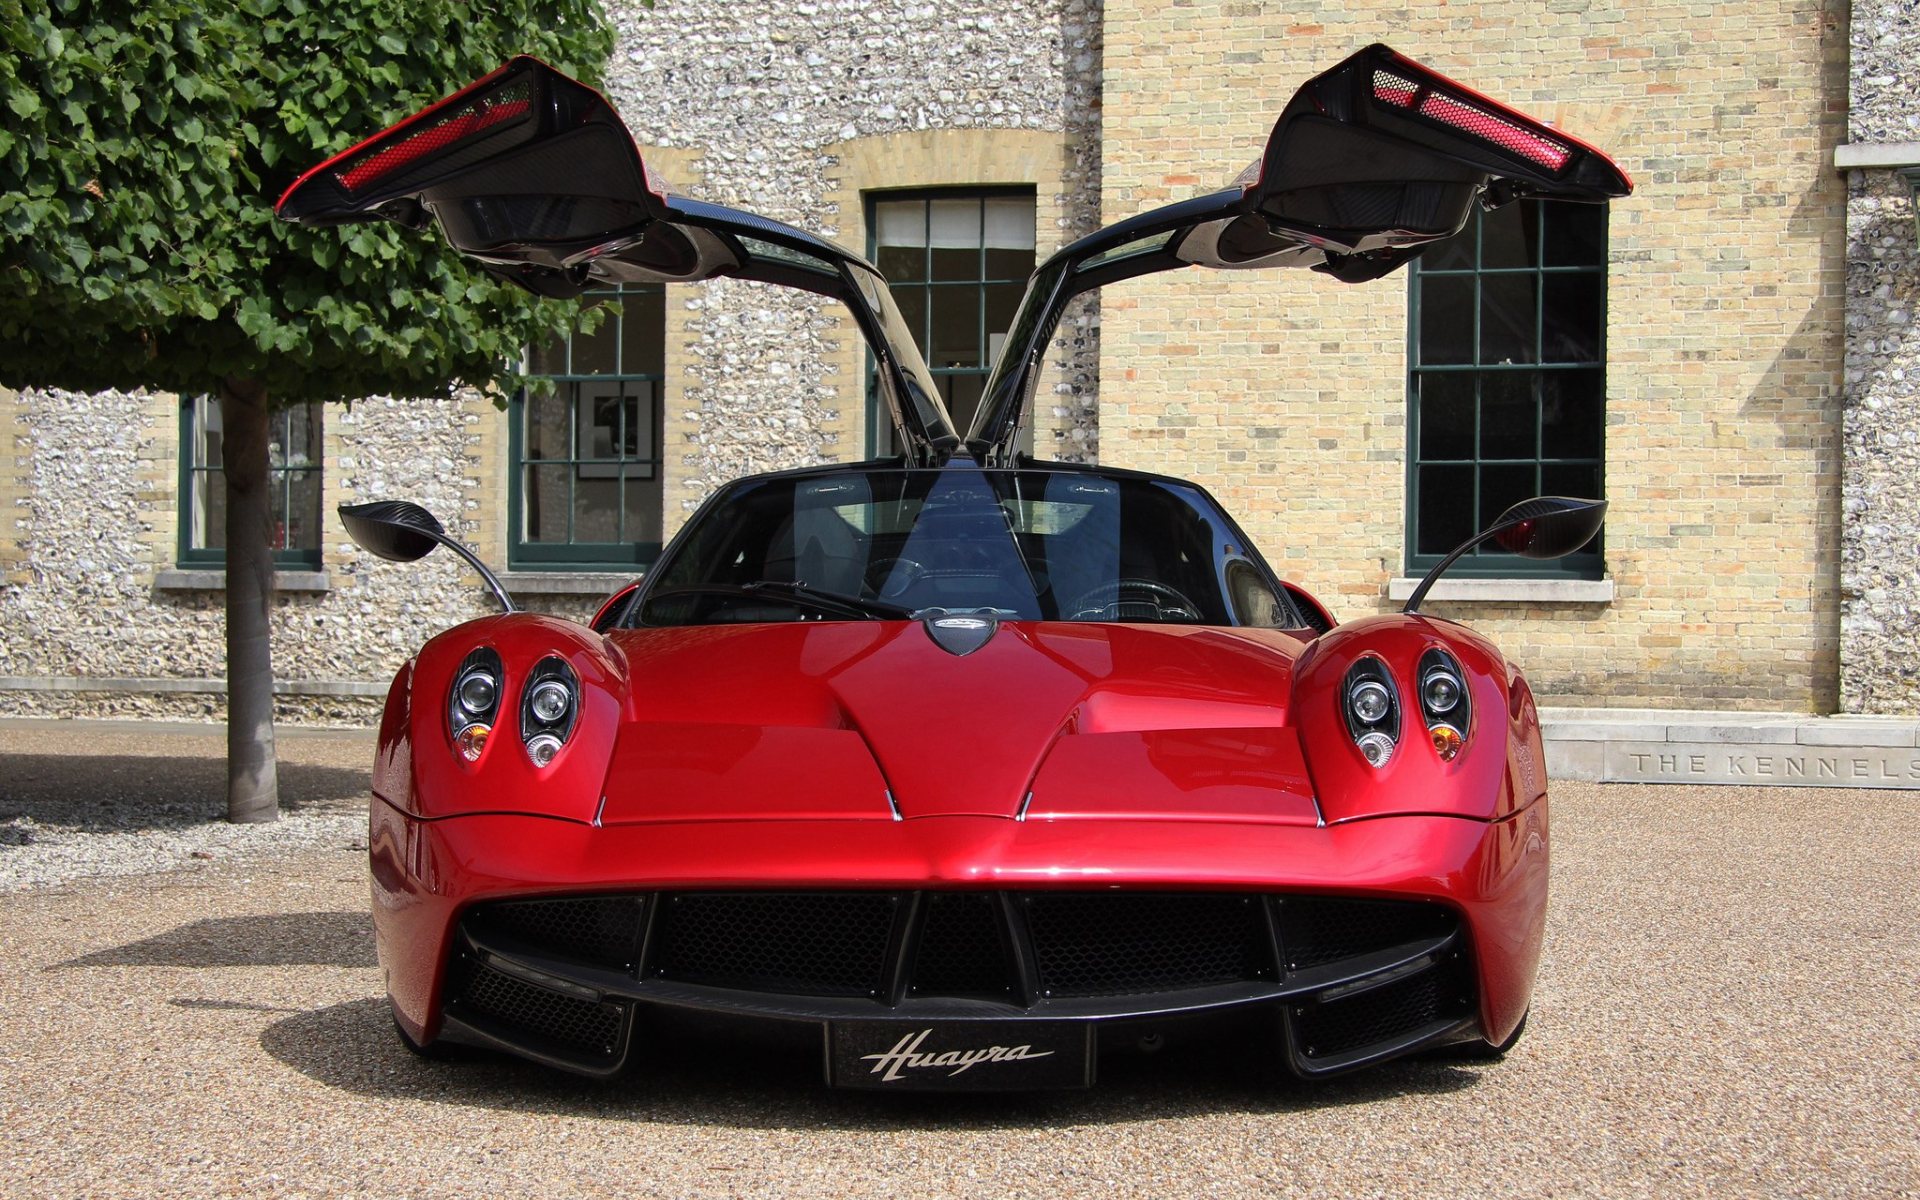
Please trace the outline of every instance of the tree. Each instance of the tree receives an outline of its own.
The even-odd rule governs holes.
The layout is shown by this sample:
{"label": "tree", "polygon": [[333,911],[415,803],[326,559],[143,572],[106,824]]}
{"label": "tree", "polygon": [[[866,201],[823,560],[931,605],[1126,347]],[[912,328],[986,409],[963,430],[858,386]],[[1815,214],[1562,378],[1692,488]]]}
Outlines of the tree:
{"label": "tree", "polygon": [[229,819],[267,821],[278,816],[268,629],[270,598],[268,416],[272,405],[384,395],[443,396],[457,386],[512,387],[522,348],[567,327],[575,312],[472,272],[432,240],[390,226],[308,231],[277,222],[271,205],[300,171],[485,74],[516,52],[533,53],[590,82],[613,46],[598,0],[334,0],[246,0],[205,7],[200,0],[0,0],[0,363],[0,381],[18,387],[156,389],[220,397],[228,500],[226,613],[229,692]]}

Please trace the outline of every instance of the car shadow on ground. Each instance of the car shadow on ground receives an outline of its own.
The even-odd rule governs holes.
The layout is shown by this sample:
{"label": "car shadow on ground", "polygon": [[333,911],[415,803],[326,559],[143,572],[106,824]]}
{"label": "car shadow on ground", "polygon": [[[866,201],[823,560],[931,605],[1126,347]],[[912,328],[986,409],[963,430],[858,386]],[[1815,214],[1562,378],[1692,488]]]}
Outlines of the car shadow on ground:
{"label": "car shadow on ground", "polygon": [[1478,1082],[1477,1071],[1444,1061],[1410,1059],[1350,1077],[1307,1085],[1259,1062],[1244,1044],[1171,1048],[1154,1056],[1103,1056],[1093,1089],[1067,1092],[928,1095],[829,1090],[822,1082],[819,1055],[723,1043],[677,1043],[619,1080],[590,1081],[497,1054],[461,1050],[446,1062],[421,1060],[398,1044],[385,999],[369,998],[289,1015],[267,1027],[259,1041],[268,1054],[321,1084],[379,1100],[419,1100],[507,1111],[669,1124],[764,1129],[893,1130],[901,1127],[986,1130],[1069,1124],[1132,1122],[1222,1112],[1286,1112],[1365,1104],[1407,1094],[1442,1094],[1470,1087]]}
{"label": "car shadow on ground", "polygon": [[[91,832],[134,832],[173,829],[225,819],[226,763],[221,756],[175,756],[0,753],[0,824],[25,816],[37,824]],[[332,809],[364,802],[370,783],[369,770],[282,760],[278,766],[280,804],[284,813]]]}
{"label": "car shadow on ground", "polygon": [[372,918],[365,912],[330,911],[270,914],[200,919],[142,940],[88,954],[53,965],[50,970],[113,966],[146,966],[204,968],[259,966],[324,966],[370,968],[377,966]]}

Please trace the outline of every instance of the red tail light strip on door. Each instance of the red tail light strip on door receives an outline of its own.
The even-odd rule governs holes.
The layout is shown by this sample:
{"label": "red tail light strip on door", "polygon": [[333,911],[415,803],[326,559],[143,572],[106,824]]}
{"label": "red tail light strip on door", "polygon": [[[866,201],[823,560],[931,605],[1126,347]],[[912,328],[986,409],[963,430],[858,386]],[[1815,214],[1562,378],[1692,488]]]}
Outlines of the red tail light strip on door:
{"label": "red tail light strip on door", "polygon": [[443,150],[493,127],[524,117],[531,111],[531,83],[521,80],[491,95],[483,97],[442,120],[385,147],[337,175],[339,182],[350,191],[355,191],[423,157]]}
{"label": "red tail light strip on door", "polygon": [[1514,119],[1493,111],[1489,106],[1445,94],[1384,71],[1375,71],[1373,79],[1373,95],[1380,101],[1402,109],[1415,108],[1423,115],[1442,122],[1554,171],[1564,167],[1573,153],[1568,146]]}

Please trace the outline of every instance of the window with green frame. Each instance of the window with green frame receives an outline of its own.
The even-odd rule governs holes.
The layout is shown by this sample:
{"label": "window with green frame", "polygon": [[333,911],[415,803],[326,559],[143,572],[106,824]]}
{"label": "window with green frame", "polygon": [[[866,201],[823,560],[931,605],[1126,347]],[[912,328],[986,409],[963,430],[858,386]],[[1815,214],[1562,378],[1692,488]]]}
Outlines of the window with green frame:
{"label": "window with green frame", "polygon": [[[930,368],[956,426],[964,433],[977,409],[989,369],[1009,328],[1035,261],[1035,190],[1029,186],[869,193],[867,198],[868,254],[881,271]],[[868,397],[869,450],[874,456],[894,453],[894,431],[869,375]]]}
{"label": "window with green frame", "polygon": [[662,286],[650,285],[587,295],[583,301],[607,310],[593,333],[572,332],[530,352],[529,373],[554,381],[551,390],[524,389],[510,403],[510,566],[522,570],[600,570],[650,564],[660,551],[663,535],[664,487],[662,465],[665,298]]}
{"label": "window with green frame", "polygon": [[[274,410],[270,416],[269,452],[271,468],[271,538],[274,561],[281,566],[318,568],[322,555],[322,404],[297,404]],[[184,567],[224,567],[226,560],[226,488],[223,465],[223,431],[221,409],[216,397],[202,396],[183,399],[180,407],[181,491],[178,561]]]}
{"label": "window with green frame", "polygon": [[[1460,234],[1426,252],[1410,272],[1408,572],[1421,573],[1519,499],[1540,495],[1603,496],[1607,214],[1606,206],[1524,200],[1475,217]],[[1600,536],[1568,559],[1540,563],[1484,546],[1462,559],[1453,573],[1478,576],[1553,575],[1599,579],[1603,570]]]}

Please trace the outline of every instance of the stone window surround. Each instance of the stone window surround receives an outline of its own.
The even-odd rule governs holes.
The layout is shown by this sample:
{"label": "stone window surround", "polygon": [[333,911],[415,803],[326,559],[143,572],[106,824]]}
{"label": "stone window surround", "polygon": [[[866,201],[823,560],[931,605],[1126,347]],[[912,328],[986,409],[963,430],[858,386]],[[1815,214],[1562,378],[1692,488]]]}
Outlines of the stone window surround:
{"label": "stone window surround", "polygon": [[[1036,264],[1072,239],[1065,202],[1066,178],[1073,151],[1072,133],[1018,129],[963,128],[908,131],[835,143],[823,149],[835,161],[828,174],[828,200],[838,221],[834,240],[854,248],[870,244],[865,197],[867,192],[1031,186],[1035,192]],[[845,317],[846,331],[834,360],[834,375],[843,380],[864,380],[864,344]],[[842,445],[867,446],[866,410],[862,397],[841,405]],[[1029,420],[1036,446],[1051,446],[1057,421],[1043,402]],[[1044,381],[1035,399],[1048,395]]]}

